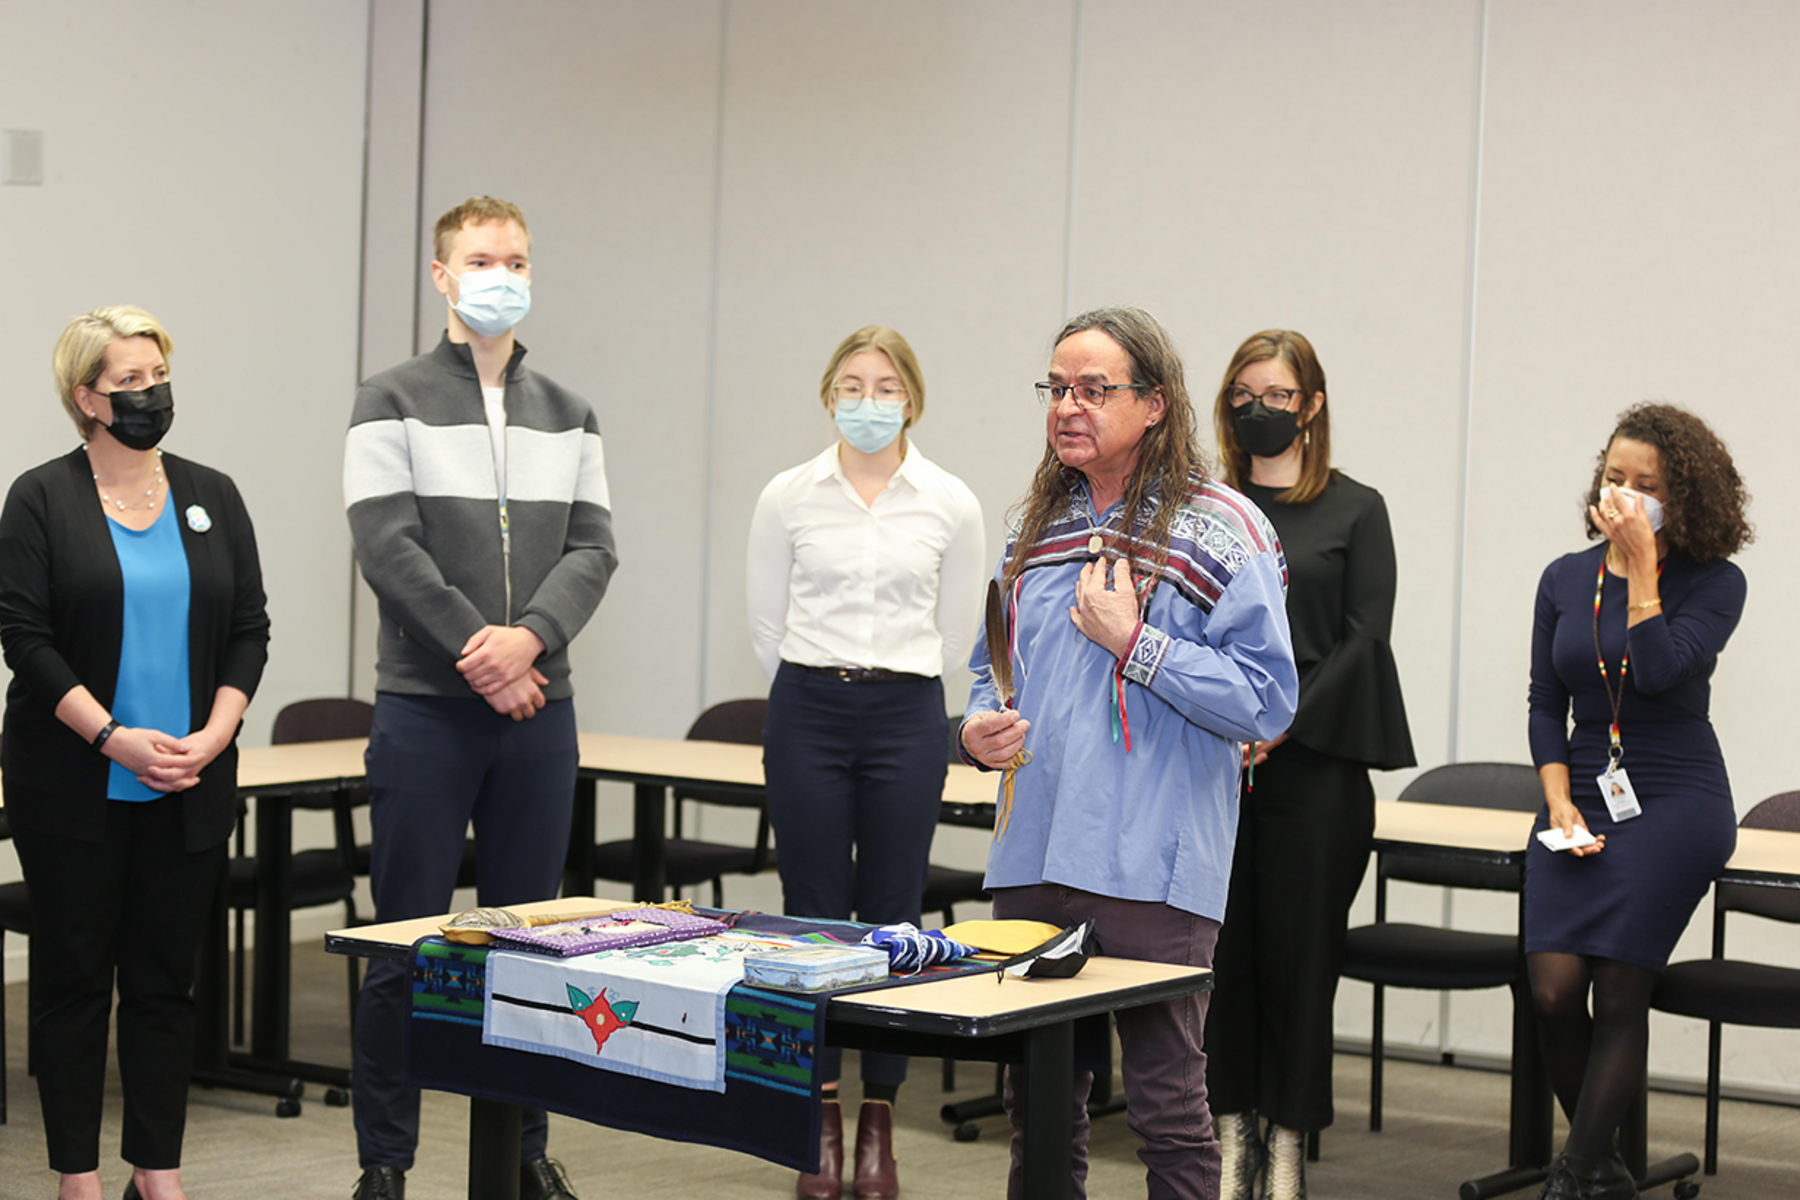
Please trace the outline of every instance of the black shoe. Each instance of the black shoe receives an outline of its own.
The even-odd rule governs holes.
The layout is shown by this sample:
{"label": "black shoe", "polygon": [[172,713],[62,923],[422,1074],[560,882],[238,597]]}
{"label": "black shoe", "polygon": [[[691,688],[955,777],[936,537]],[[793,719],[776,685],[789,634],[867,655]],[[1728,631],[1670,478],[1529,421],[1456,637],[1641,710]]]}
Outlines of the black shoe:
{"label": "black shoe", "polygon": [[1559,1155],[1548,1167],[1548,1176],[1539,1200],[1636,1200],[1639,1195],[1636,1185],[1619,1154],[1615,1152],[1600,1159],[1591,1159],[1566,1153]]}
{"label": "black shoe", "polygon": [[377,1167],[365,1170],[352,1192],[352,1200],[405,1200],[405,1173],[394,1167]]}
{"label": "black shoe", "polygon": [[1547,1167],[1545,1183],[1538,1200],[1581,1200],[1581,1191],[1575,1170],[1570,1164],[1569,1155],[1558,1155]]}
{"label": "black shoe", "polygon": [[572,1191],[568,1178],[560,1162],[545,1158],[522,1164],[520,1172],[519,1200],[579,1200]]}

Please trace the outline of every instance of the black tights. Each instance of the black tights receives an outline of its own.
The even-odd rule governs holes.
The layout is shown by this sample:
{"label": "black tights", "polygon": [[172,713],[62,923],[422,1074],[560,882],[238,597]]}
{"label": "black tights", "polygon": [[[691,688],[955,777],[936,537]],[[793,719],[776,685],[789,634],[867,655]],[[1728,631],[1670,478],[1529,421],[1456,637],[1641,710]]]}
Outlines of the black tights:
{"label": "black tights", "polygon": [[[1526,957],[1544,1055],[1554,1092],[1570,1124],[1567,1153],[1596,1160],[1614,1152],[1614,1136],[1642,1089],[1646,1067],[1649,1003],[1658,972],[1614,960],[1540,951]],[[1591,987],[1592,1016],[1588,1004]]]}

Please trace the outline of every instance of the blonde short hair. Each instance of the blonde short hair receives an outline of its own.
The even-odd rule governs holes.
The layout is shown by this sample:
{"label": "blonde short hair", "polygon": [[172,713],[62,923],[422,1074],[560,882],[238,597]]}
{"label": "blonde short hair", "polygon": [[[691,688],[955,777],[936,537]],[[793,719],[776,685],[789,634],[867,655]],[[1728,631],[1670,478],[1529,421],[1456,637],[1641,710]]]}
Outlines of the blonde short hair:
{"label": "blonde short hair", "polygon": [[437,262],[447,263],[450,254],[452,240],[466,225],[473,224],[478,226],[492,222],[515,222],[525,234],[529,245],[530,233],[524,215],[518,206],[510,202],[484,195],[470,198],[447,211],[437,220],[434,231],[434,256]]}
{"label": "blonde short hair", "polygon": [[840,343],[829,362],[822,377],[820,396],[827,410],[831,408],[834,385],[845,362],[855,354],[872,350],[885,354],[893,364],[906,390],[911,406],[911,415],[906,424],[907,428],[922,417],[925,403],[925,391],[921,369],[910,346],[897,331],[884,326],[870,325],[857,330]]}
{"label": "blonde short hair", "polygon": [[76,387],[92,387],[106,368],[106,349],[116,340],[134,337],[150,337],[157,343],[166,363],[171,353],[173,341],[157,320],[145,310],[132,306],[112,306],[93,310],[75,317],[61,333],[53,353],[53,373],[62,403],[85,443],[90,437],[95,421],[82,410],[75,398]]}

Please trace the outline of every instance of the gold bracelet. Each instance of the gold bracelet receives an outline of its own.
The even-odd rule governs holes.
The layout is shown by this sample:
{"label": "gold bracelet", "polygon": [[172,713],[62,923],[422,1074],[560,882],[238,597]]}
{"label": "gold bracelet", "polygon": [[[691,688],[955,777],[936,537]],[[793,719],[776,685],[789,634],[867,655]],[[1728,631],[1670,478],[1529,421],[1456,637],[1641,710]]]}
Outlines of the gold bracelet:
{"label": "gold bracelet", "polygon": [[1639,603],[1628,605],[1628,611],[1633,612],[1642,611],[1660,606],[1662,602],[1659,598]]}

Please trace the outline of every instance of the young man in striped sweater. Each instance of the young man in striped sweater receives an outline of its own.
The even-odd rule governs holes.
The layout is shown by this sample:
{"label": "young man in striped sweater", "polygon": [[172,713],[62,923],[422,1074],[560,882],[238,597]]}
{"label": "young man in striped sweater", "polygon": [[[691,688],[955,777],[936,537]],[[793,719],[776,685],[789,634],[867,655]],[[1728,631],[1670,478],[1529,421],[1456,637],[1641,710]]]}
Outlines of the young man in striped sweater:
{"label": "young man in striped sweater", "polygon": [[[470,823],[475,824],[479,903],[500,905],[554,897],[566,852],[578,756],[567,645],[595,611],[617,564],[600,434],[588,402],[525,366],[512,330],[530,308],[530,237],[522,212],[510,203],[483,196],[460,203],[436,222],[432,279],[448,305],[447,332],[433,350],[370,378],[358,391],[346,443],[344,497],[359,566],[380,602],[377,695],[368,759],[372,831],[371,880],[379,922],[431,915],[449,908]],[[405,965],[371,962],[357,1010],[353,1097],[362,1174],[354,1200],[402,1200],[418,1139],[419,1092],[406,1086],[402,1053],[409,987]],[[546,1157],[546,1114],[525,1111],[520,1196],[526,1200],[575,1200],[561,1168]]]}

